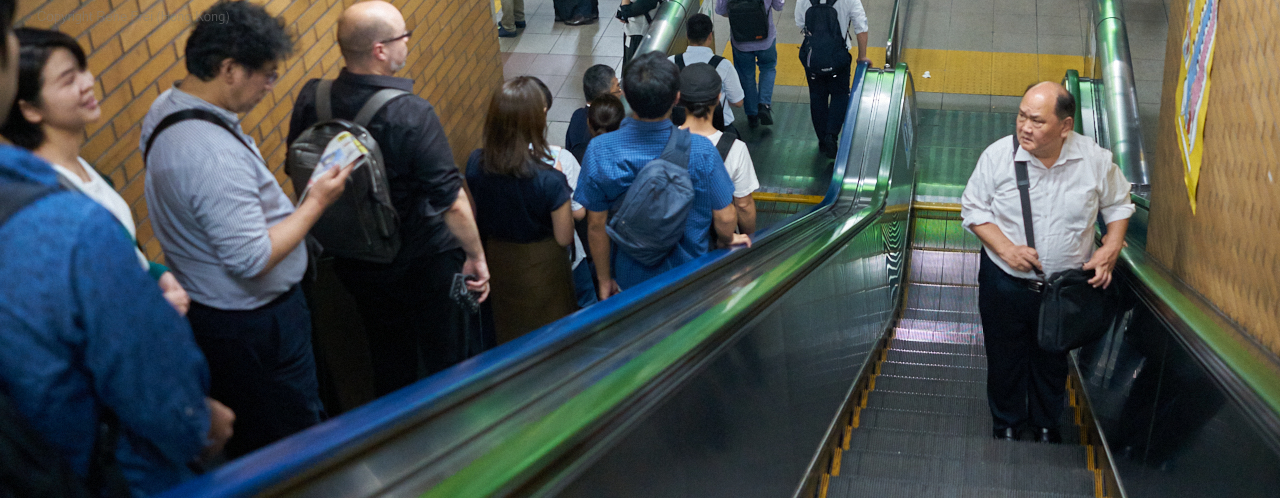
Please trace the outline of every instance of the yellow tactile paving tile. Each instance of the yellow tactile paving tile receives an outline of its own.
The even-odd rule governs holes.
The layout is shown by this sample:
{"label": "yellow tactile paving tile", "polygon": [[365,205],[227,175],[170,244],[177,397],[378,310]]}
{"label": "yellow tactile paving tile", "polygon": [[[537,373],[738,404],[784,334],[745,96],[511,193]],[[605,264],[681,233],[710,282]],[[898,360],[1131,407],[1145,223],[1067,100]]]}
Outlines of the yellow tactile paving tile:
{"label": "yellow tactile paving tile", "polygon": [[[923,49],[905,49],[903,59],[911,66],[916,92],[926,92],[1014,96],[1021,96],[1029,85],[1042,81],[1060,81],[1069,68],[1084,72],[1085,57],[1075,56]],[[803,68],[798,58],[799,44],[777,44],[778,61],[776,85],[806,86]],[[876,68],[884,65],[885,48],[870,47],[867,52]],[[732,60],[732,52],[727,42],[721,55]],[[927,71],[930,77],[923,77]]]}

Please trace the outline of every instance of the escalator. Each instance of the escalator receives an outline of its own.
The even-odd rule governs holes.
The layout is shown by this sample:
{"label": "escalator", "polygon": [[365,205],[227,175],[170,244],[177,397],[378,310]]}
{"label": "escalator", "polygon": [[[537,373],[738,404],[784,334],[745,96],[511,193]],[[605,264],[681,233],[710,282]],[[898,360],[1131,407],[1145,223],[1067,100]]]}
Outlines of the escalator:
{"label": "escalator", "polygon": [[[778,195],[822,197],[816,204],[780,197],[777,223],[757,235],[754,248],[715,251],[626,292],[457,366],[224,466],[171,492],[175,496],[707,496],[957,496],[1176,496],[1178,489],[1195,490],[1194,496],[1269,496],[1280,484],[1280,362],[1247,345],[1246,337],[1132,244],[1116,273],[1129,311],[1103,340],[1074,354],[1062,446],[993,441],[985,394],[985,357],[977,314],[977,240],[961,228],[955,202],[981,149],[1009,131],[1013,115],[916,110],[908,68],[901,64],[889,71],[859,66],[836,161],[787,164],[785,153],[801,149],[780,133],[773,152],[756,157]],[[663,9],[685,8],[672,0]]]}

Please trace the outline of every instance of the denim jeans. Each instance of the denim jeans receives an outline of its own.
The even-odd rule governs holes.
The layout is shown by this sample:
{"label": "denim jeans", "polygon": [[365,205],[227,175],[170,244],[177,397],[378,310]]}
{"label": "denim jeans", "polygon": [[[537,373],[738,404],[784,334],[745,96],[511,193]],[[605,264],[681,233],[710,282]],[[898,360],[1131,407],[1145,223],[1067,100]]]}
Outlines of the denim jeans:
{"label": "denim jeans", "polygon": [[[777,52],[776,42],[764,50],[748,52],[739,51],[735,46],[733,50],[733,58],[734,66],[738,74],[745,94],[744,109],[748,116],[758,115],[758,104],[771,105],[776,75]],[[756,73],[757,65],[759,69],[759,80],[757,86]]]}
{"label": "denim jeans", "polygon": [[579,307],[584,308],[597,303],[598,299],[597,291],[594,280],[595,268],[593,262],[589,259],[584,259],[572,272],[575,291],[576,296]]}

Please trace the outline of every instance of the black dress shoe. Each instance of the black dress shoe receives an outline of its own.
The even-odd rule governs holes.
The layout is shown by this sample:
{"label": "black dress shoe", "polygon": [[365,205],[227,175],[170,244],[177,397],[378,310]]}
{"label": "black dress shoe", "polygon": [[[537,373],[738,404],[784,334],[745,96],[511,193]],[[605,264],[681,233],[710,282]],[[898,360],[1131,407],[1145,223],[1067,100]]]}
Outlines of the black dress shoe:
{"label": "black dress shoe", "polygon": [[1035,433],[1036,441],[1042,443],[1060,444],[1062,441],[1061,435],[1057,429],[1049,428],[1036,428]]}
{"label": "black dress shoe", "polygon": [[758,115],[761,125],[773,125],[774,122],[772,118],[771,110],[771,106],[767,104],[758,104]]}
{"label": "black dress shoe", "polygon": [[597,19],[580,16],[578,16],[564,22],[564,24],[572,26],[578,26],[594,24],[597,22]]}
{"label": "black dress shoe", "polygon": [[1019,440],[1018,433],[1015,429],[1011,428],[1005,428],[1003,429],[994,429],[993,433],[993,437],[996,439],[1011,441],[1015,441]]}

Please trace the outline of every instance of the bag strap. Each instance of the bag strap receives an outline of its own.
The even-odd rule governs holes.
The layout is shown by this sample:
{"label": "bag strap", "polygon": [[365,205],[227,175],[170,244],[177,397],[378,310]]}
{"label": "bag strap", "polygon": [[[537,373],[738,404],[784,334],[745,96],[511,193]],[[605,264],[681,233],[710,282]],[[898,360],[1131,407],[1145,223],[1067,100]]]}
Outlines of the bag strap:
{"label": "bag strap", "polygon": [[316,104],[317,122],[329,121],[332,117],[332,110],[331,91],[334,80],[322,80],[317,84],[315,100]]}
{"label": "bag strap", "polygon": [[717,55],[713,55],[711,59],[707,62],[710,66],[717,70],[720,63],[726,60],[723,56]]}
{"label": "bag strap", "polygon": [[[1027,246],[1035,250],[1035,239],[1031,206],[1029,191],[1029,182],[1028,165],[1026,161],[1015,161],[1014,162],[1018,189],[1020,194],[1024,228],[1027,240]],[[1013,137],[1014,144],[1013,155],[1015,159],[1019,148],[1016,133]],[[1038,275],[1043,276],[1043,274],[1039,268],[1033,267],[1034,272]]]}
{"label": "bag strap", "polygon": [[28,182],[16,182],[0,185],[0,226],[2,226],[13,216],[29,205],[51,193],[61,189]]}
{"label": "bag strap", "polygon": [[688,168],[689,159],[691,147],[691,134],[688,130],[678,128],[672,125],[672,133],[660,156],[660,158],[677,165]]}
{"label": "bag strap", "polygon": [[192,108],[173,113],[163,118],[152,132],[145,146],[143,159],[145,163],[151,149],[158,136],[166,129],[182,121],[191,120],[199,120],[212,123],[224,129],[256,156],[265,161],[257,151],[227,124],[221,117],[209,110]]}
{"label": "bag strap", "polygon": [[395,98],[410,93],[399,89],[384,88],[373,95],[361,108],[355,117],[354,122],[359,125],[367,128],[373,117],[387,104]]}
{"label": "bag strap", "polygon": [[716,145],[718,151],[723,162],[727,157],[731,150],[734,143],[738,138],[738,136],[731,132],[722,132],[722,135]]}
{"label": "bag strap", "polygon": [[677,66],[679,71],[683,71],[686,66],[684,59],[684,53],[675,56],[675,62]]}

